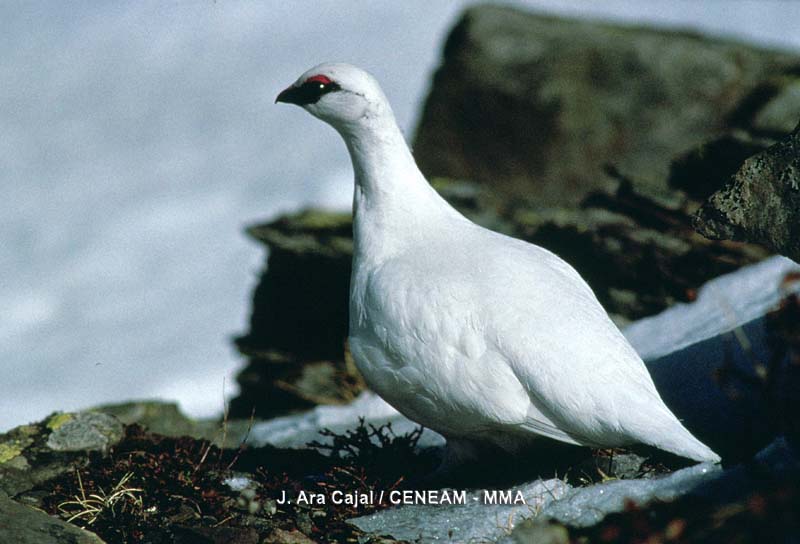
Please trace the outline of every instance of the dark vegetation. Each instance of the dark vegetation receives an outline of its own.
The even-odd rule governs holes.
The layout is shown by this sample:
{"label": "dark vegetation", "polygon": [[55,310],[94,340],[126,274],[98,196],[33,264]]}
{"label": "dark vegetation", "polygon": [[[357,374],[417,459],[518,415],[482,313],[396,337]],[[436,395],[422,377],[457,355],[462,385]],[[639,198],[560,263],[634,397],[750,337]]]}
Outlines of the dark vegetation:
{"label": "dark vegetation", "polygon": [[[389,425],[374,426],[361,422],[359,426],[340,435],[324,429],[321,434],[326,441],[310,443],[308,449],[249,448],[221,449],[204,440],[187,437],[174,438],[151,433],[136,425],[127,425],[123,439],[106,453],[92,452],[81,467],[40,485],[31,495],[42,497],[41,507],[48,512],[94,532],[109,543],[242,542],[341,542],[370,541],[346,520],[390,506],[387,502],[372,504],[334,504],[329,500],[333,491],[366,493],[419,486],[419,476],[430,473],[439,462],[439,451],[416,448],[422,429],[396,436]],[[545,447],[531,463],[538,475],[549,478],[560,475],[575,485],[586,485],[617,477],[647,477],[665,471],[666,467],[618,450],[593,450],[556,445]],[[284,490],[291,501],[301,492],[325,494],[326,504],[277,504]],[[480,484],[492,486],[491,478],[511,476],[482,468],[474,473],[483,475]],[[243,490],[234,491],[225,480],[238,475],[251,480]],[[493,459],[490,466],[510,466]],[[517,472],[515,480],[525,479]]]}
{"label": "dark vegetation", "polygon": [[[331,490],[364,491],[398,487],[408,475],[431,469],[434,459],[429,453],[414,450],[419,431],[396,437],[388,426],[372,427],[363,424],[341,436],[326,432],[334,441],[331,445],[316,444],[330,454],[326,457],[313,449],[293,450],[271,448],[219,449],[208,442],[186,437],[174,438],[148,433],[136,424],[126,427],[124,438],[106,454],[91,453],[85,466],[42,485],[36,492],[45,495],[42,504],[45,510],[95,532],[107,542],[259,542],[266,537],[271,542],[355,542],[361,535],[345,520],[374,511],[387,505],[326,505],[277,504],[284,490],[292,501],[299,491],[330,494]],[[226,478],[238,473],[252,481],[243,491],[235,491],[225,483]]]}

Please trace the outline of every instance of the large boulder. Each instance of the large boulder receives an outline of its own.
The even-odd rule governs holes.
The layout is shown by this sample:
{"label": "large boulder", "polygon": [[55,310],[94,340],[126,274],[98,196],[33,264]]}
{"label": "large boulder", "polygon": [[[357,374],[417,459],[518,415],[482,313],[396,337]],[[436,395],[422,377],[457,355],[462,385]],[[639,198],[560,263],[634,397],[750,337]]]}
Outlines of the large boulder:
{"label": "large boulder", "polygon": [[800,123],[792,133],[764,151],[747,159],[724,187],[712,195],[695,215],[694,224],[700,233],[712,239],[742,240],[762,244],[774,251],[800,262]]}
{"label": "large boulder", "polygon": [[350,214],[309,210],[297,214],[285,216],[266,224],[251,227],[247,232],[251,237],[269,248],[267,266],[254,293],[249,332],[235,340],[239,350],[249,358],[249,364],[237,377],[241,394],[230,402],[230,413],[233,417],[248,418],[253,411],[260,417],[268,417],[295,409],[306,408],[319,403],[335,403],[349,401],[360,391],[359,382],[344,363],[345,340],[348,322],[347,311],[352,240]]}
{"label": "large boulder", "polygon": [[784,124],[787,111],[800,117],[800,92],[795,74],[799,56],[694,34],[544,16],[508,7],[482,6],[469,9],[448,36],[442,64],[436,74],[415,137],[415,157],[427,175],[470,179],[544,203],[572,205],[582,200],[588,191],[605,186],[604,164],[612,163],[622,174],[650,186],[664,187],[671,158],[736,127],[772,134],[792,130]]}

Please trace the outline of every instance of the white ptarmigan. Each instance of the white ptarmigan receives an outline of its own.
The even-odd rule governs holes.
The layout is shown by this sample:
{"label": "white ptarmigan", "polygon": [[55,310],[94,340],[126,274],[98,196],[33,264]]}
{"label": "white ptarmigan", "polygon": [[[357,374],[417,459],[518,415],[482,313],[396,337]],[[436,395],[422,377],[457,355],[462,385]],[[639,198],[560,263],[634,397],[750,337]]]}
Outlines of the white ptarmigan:
{"label": "white ptarmigan", "polygon": [[417,167],[384,94],[372,75],[350,64],[325,63],[311,69],[277,97],[276,102],[295,103],[336,129],[345,141],[354,167],[354,252],[350,291],[350,350],[368,385],[405,416],[444,435],[447,440],[446,464],[457,463],[473,454],[475,443],[488,443],[514,453],[538,434],[572,444],[608,448],[641,442],[696,461],[720,461],[719,456],[694,437],[663,403],[641,359],[607,315],[588,285],[571,266],[546,249],[483,228],[466,219],[434,191]]}

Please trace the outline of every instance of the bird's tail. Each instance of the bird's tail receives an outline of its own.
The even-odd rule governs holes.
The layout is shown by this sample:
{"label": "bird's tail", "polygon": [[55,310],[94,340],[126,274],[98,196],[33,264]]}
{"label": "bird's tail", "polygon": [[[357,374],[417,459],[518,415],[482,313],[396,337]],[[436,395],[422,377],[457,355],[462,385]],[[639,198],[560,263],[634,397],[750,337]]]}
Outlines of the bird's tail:
{"label": "bird's tail", "polygon": [[721,457],[703,443],[696,438],[675,418],[674,424],[667,433],[660,433],[658,439],[648,442],[652,445],[661,449],[680,456],[700,462],[712,462],[717,463],[721,461]]}

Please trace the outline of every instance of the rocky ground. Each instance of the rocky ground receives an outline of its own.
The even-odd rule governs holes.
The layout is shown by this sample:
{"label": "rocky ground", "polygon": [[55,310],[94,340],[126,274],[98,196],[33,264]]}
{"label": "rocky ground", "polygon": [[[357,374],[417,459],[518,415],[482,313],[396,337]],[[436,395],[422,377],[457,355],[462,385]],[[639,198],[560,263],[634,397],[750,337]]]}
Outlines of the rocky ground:
{"label": "rocky ground", "polygon": [[[325,432],[319,437],[330,442],[311,444],[305,449],[256,448],[245,446],[241,428],[228,428],[228,423],[218,423],[215,439],[203,439],[209,423],[197,424],[175,413],[173,404],[126,405],[125,410],[139,406],[153,415],[162,414],[181,423],[174,428],[181,436],[153,433],[138,423],[124,424],[110,413],[119,412],[119,405],[73,414],[56,414],[42,422],[16,428],[0,438],[0,542],[101,542],[92,533],[106,542],[245,542],[305,543],[310,542],[386,542],[394,540],[366,534],[347,521],[389,506],[389,500],[367,505],[337,504],[280,505],[283,490],[294,497],[301,491],[329,496],[334,489],[353,493],[406,488],[408,480],[431,471],[438,461],[438,451],[416,448],[420,430],[397,436],[389,425],[377,426],[362,424],[341,435]],[[540,467],[553,475],[572,466],[582,467],[570,478],[578,486],[621,475],[632,477],[664,471],[663,465],[627,459],[623,454],[615,462],[611,452],[567,448],[569,455],[552,456]],[[227,449],[213,443],[225,439],[225,435],[241,444]]]}
{"label": "rocky ground", "polygon": [[[738,276],[723,294],[700,290],[708,281],[766,259],[774,250],[798,260],[800,56],[690,34],[557,19],[494,6],[469,9],[449,36],[416,134],[415,155],[441,194],[475,222],[551,249],[579,269],[614,318],[647,361],[668,405],[724,455],[725,467],[693,466],[648,451],[597,451],[546,443],[521,462],[497,458],[476,470],[477,481],[456,482],[465,487],[521,491],[527,507],[473,505],[399,506],[375,499],[366,504],[333,504],[330,493],[414,490],[439,460],[441,437],[419,429],[386,406],[372,402],[345,346],[352,237],[350,214],[308,210],[249,227],[248,234],[268,249],[268,259],[254,296],[249,330],[235,342],[248,363],[238,376],[241,391],[222,421],[191,421],[168,403],[127,403],[53,417],[0,434],[0,542],[292,543],[421,541],[586,542],[790,542],[799,536],[800,476],[797,390],[800,386],[800,307],[796,292],[800,274],[789,262],[766,265],[780,271],[780,285],[765,284],[761,273]],[[283,490],[295,497],[301,490],[329,498],[325,504],[279,504]],[[724,310],[707,311],[712,296],[729,297]],[[358,423],[358,409],[381,415]],[[760,311],[736,321],[744,307]]]}

